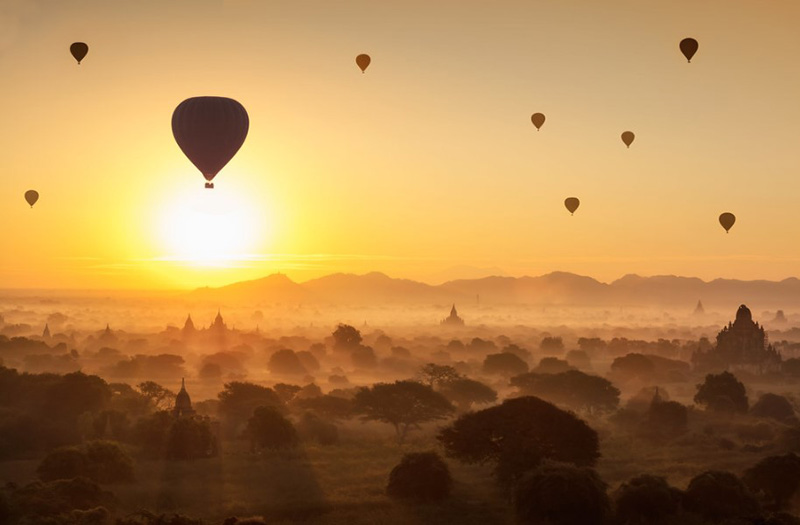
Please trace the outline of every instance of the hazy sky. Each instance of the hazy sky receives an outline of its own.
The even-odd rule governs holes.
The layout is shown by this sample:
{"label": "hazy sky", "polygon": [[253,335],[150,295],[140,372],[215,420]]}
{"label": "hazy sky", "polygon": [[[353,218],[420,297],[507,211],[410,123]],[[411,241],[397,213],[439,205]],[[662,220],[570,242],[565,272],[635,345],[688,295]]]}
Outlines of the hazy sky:
{"label": "hazy sky", "polygon": [[[450,266],[500,267],[511,276],[565,270],[610,280],[629,273],[777,279],[800,274],[800,131],[799,2],[589,0],[507,1],[156,0],[0,1],[0,144],[0,215],[6,228],[0,239],[0,287],[184,287],[220,284],[282,271],[298,281],[336,271],[383,271],[393,276],[424,279]],[[173,109],[185,98],[200,95],[230,96],[244,104],[250,116],[250,133],[240,152],[217,177],[212,191],[173,141],[170,124]],[[691,35],[701,47],[690,65],[678,51],[679,40]],[[67,52],[72,41],[86,41],[91,50],[79,67]],[[739,220],[727,236],[716,220],[721,211],[733,212]],[[372,66],[362,75],[353,60],[359,52],[372,55]],[[23,201],[23,191],[34,188],[42,195],[33,211]],[[568,195],[581,198],[581,208],[571,217],[562,204]],[[529,121],[532,112],[546,113],[547,121],[538,133]],[[636,141],[626,150],[619,137],[625,129],[636,132]]]}

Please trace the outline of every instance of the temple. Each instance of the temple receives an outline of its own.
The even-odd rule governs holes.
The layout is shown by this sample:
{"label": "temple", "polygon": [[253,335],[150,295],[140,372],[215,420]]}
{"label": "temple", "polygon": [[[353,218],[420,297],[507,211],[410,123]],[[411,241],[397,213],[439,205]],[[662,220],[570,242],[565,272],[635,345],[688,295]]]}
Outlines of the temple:
{"label": "temple", "polygon": [[716,346],[706,351],[696,350],[692,356],[692,362],[696,368],[707,370],[713,369],[736,370],[745,370],[754,373],[762,373],[774,371],[780,367],[781,356],[768,342],[768,338],[763,327],[753,321],[751,311],[744,304],[737,309],[735,321],[724,327],[718,334],[716,338]]}
{"label": "temple", "polygon": [[450,326],[464,326],[464,321],[458,314],[455,306],[453,303],[450,313],[448,317],[441,321],[441,325]]}
{"label": "temple", "polygon": [[182,385],[180,390],[176,396],[175,403],[173,410],[173,416],[177,418],[180,417],[185,417],[194,416],[195,412],[192,406],[190,397],[185,388],[185,380],[182,378]]}

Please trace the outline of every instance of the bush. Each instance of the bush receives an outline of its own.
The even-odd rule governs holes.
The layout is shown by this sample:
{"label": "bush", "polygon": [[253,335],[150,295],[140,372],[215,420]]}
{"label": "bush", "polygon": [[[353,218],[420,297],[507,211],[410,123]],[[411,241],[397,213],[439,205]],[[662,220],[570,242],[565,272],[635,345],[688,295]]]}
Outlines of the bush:
{"label": "bush", "polygon": [[779,421],[783,421],[794,416],[794,410],[791,404],[784,396],[768,393],[761,396],[757,402],[753,406],[750,411],[751,415],[761,418],[770,418]]}
{"label": "bush", "polygon": [[493,374],[509,376],[527,373],[529,368],[527,363],[514,353],[498,353],[486,356],[482,368],[484,373],[489,374]]}
{"label": "bush", "polygon": [[606,491],[606,485],[593,469],[558,463],[546,463],[522,478],[515,491],[514,506],[517,519],[519,524],[578,525],[603,525],[610,515],[610,503]]}
{"label": "bush", "polygon": [[63,447],[50,452],[42,461],[37,468],[37,475],[42,481],[47,482],[62,479],[70,479],[78,477],[88,477],[89,473],[89,460],[85,453],[76,447]]}
{"label": "bush", "polygon": [[387,487],[387,495],[394,498],[409,499],[420,501],[439,501],[449,497],[452,486],[452,479],[447,465],[436,452],[423,452],[405,454],[400,463],[391,470]]}
{"label": "bush", "polygon": [[265,448],[274,450],[290,448],[296,445],[298,441],[297,433],[292,423],[273,407],[257,407],[254,412],[248,423],[247,432],[251,440],[251,444],[253,449]]}
{"label": "bush", "polygon": [[78,477],[85,477],[100,483],[112,483],[133,481],[133,460],[116,443],[107,441],[95,441],[87,444],[84,450],[74,447],[66,447],[54,450],[46,456],[37,468],[37,473],[40,479],[46,482],[61,479],[70,479]]}
{"label": "bush", "polygon": [[723,471],[706,471],[691,480],[685,492],[684,505],[687,509],[709,520],[718,520],[750,516],[758,513],[758,503],[742,481],[732,473]]}
{"label": "bush", "polygon": [[648,475],[641,475],[621,485],[614,495],[616,515],[619,522],[635,524],[654,523],[665,517],[673,515],[679,511],[681,499],[681,491],[670,486],[664,478]]}

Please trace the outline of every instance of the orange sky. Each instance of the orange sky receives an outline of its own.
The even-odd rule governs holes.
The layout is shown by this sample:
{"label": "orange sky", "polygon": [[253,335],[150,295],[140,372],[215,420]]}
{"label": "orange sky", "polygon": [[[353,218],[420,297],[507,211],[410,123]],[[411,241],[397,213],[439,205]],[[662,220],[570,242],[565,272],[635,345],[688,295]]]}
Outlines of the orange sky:
{"label": "orange sky", "polygon": [[[455,265],[500,268],[512,276],[566,270],[609,280],[627,273],[778,279],[800,274],[799,135],[800,109],[798,2],[561,0],[539,1],[268,1],[244,0],[36,1],[4,0],[0,5],[0,109],[0,215],[6,228],[0,240],[0,288],[150,288],[216,285],[282,271],[298,281],[336,271],[385,271],[388,275],[426,280]],[[250,116],[250,134],[239,153],[215,180],[215,190],[203,190],[203,179],[172,140],[171,112],[184,98],[200,95],[230,96],[242,102]],[[680,55],[677,42],[691,35],[701,46],[691,65]],[[79,67],[67,52],[72,41],[87,41],[90,53]],[[716,221],[722,211],[734,212],[739,220],[727,236]],[[353,61],[358,53],[370,53],[373,62],[363,76]],[[21,196],[32,187],[42,196],[32,211]],[[574,218],[562,205],[568,195],[582,199]],[[539,111],[548,117],[540,133],[530,124],[530,114]],[[634,130],[637,141],[627,150],[618,135]]]}

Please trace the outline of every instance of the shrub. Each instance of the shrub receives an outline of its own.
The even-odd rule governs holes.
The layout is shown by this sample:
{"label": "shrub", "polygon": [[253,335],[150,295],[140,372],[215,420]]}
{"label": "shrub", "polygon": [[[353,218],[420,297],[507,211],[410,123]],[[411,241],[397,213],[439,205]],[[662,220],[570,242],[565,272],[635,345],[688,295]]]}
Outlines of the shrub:
{"label": "shrub", "polygon": [[436,452],[423,452],[405,454],[400,463],[391,470],[387,487],[387,495],[394,498],[407,499],[422,501],[439,501],[448,497],[452,487],[452,481],[449,470],[446,464]]}

